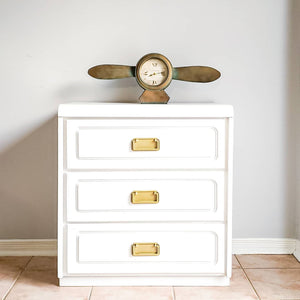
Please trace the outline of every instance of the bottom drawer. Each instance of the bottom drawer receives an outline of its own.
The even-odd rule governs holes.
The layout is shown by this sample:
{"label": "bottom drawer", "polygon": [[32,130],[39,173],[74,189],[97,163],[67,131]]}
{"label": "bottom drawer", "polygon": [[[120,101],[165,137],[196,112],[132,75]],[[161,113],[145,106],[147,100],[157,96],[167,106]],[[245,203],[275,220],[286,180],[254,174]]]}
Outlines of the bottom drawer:
{"label": "bottom drawer", "polygon": [[176,274],[205,274],[223,275],[225,271],[225,224],[179,223],[131,223],[119,224],[111,223],[109,224],[73,224],[67,225],[67,274],[94,274]]}

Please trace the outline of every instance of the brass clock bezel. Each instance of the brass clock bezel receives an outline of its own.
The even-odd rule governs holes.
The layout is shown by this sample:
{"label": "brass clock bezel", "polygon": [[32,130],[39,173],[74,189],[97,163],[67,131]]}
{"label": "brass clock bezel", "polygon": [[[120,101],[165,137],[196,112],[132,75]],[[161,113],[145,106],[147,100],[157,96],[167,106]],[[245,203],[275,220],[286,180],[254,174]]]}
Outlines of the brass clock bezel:
{"label": "brass clock bezel", "polygon": [[[138,62],[136,66],[136,79],[138,83],[143,89],[148,90],[162,90],[168,87],[172,80],[172,74],[173,68],[171,62],[164,56],[158,53],[151,53],[142,57]],[[149,85],[147,84],[141,79],[140,74],[140,69],[144,62],[150,59],[155,59],[153,58],[163,61],[163,62],[167,67],[168,74],[165,80],[159,85]]]}

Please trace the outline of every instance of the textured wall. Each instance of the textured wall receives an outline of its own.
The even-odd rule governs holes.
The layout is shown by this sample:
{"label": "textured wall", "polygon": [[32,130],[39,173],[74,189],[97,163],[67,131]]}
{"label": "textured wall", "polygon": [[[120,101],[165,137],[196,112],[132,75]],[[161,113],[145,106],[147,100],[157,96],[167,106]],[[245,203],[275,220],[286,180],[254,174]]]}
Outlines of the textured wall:
{"label": "textured wall", "polygon": [[142,92],[133,78],[116,81],[98,81],[87,76],[87,69],[96,64],[109,63],[134,65],[141,56],[150,52],[159,52],[167,56],[175,66],[192,65],[205,65],[214,66],[222,72],[222,78],[215,83],[203,84],[173,82],[167,91],[172,101],[201,102],[211,101],[233,105],[235,109],[235,126],[233,236],[237,238],[256,237],[295,237],[294,219],[296,188],[294,160],[294,133],[290,134],[292,126],[290,105],[292,97],[288,82],[293,64],[290,54],[290,2],[282,0],[230,0],[226,1],[210,0],[124,1],[120,0],[100,1],[58,0],[46,1],[30,0],[26,1],[2,0],[0,4],[0,37],[1,41],[0,70],[0,202],[0,238],[54,238],[56,234],[56,114],[58,104],[77,101],[135,101]]}

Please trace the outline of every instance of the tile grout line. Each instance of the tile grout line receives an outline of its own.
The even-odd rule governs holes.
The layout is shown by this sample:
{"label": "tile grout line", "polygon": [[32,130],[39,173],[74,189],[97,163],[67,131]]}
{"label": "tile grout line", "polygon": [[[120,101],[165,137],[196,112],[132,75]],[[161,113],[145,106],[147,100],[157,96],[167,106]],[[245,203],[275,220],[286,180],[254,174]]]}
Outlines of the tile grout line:
{"label": "tile grout line", "polygon": [[88,295],[88,300],[92,299],[91,298],[92,293],[93,289],[93,285],[90,290],[89,297]]}
{"label": "tile grout line", "polygon": [[[299,267],[243,267],[236,254],[234,254],[235,257],[239,264],[241,268],[245,270],[250,269],[264,270],[268,269],[272,270],[273,269],[290,269],[295,270],[300,269],[300,265]],[[250,255],[252,255],[251,253]],[[266,255],[268,255],[267,253]],[[270,255],[272,255],[271,253]],[[300,298],[298,299],[300,300]]]}
{"label": "tile grout line", "polygon": [[24,267],[24,268],[21,269],[16,278],[12,283],[11,285],[5,294],[3,298],[3,300],[5,300],[15,285],[15,284],[20,277],[26,269],[28,265],[31,261],[33,257],[32,255],[31,257],[28,261]]}
{"label": "tile grout line", "polygon": [[242,268],[242,270],[251,286],[256,295],[259,300],[261,299],[258,293],[250,279],[247,274],[245,270]]}
{"label": "tile grout line", "polygon": [[243,267],[238,258],[237,255],[234,254],[235,257],[241,268],[243,269]]}
{"label": "tile grout line", "polygon": [[176,300],[175,291],[174,286],[172,286],[172,296],[173,300]]}
{"label": "tile grout line", "polygon": [[253,289],[255,293],[259,300],[260,299],[261,299],[253,284],[247,274],[244,268],[236,255],[235,254],[236,259],[240,265],[242,270],[246,277]]}
{"label": "tile grout line", "polygon": [[[292,270],[299,270],[300,268],[296,267],[298,268],[284,267],[286,268],[275,267],[269,268],[271,267],[254,268],[256,267],[246,267],[248,268],[244,268],[242,269],[249,270],[283,270],[287,269]],[[296,300],[298,300],[297,298]]]}
{"label": "tile grout line", "polygon": [[261,299],[253,284],[249,278],[245,270],[243,269],[242,269],[246,277],[253,289],[255,293],[259,300]]}
{"label": "tile grout line", "polygon": [[12,283],[10,286],[2,299],[5,300],[14,286],[16,282],[19,278],[23,272],[25,270],[21,269],[18,274],[16,278]]}

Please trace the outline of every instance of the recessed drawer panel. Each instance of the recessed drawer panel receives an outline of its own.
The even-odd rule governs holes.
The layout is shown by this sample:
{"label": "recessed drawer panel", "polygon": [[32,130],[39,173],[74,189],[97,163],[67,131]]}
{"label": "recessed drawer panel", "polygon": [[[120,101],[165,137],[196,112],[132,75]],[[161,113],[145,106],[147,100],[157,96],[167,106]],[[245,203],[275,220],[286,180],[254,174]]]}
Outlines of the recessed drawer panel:
{"label": "recessed drawer panel", "polygon": [[67,183],[67,221],[95,222],[116,221],[185,221],[201,220],[224,221],[225,192],[224,187],[225,173],[220,171],[166,172],[162,171],[156,172],[116,172],[92,173],[88,172],[82,173],[68,173],[66,177]]}
{"label": "recessed drawer panel", "polygon": [[165,119],[121,120],[92,119],[92,120],[66,120],[67,138],[67,168],[72,169],[171,169],[220,168],[225,168],[225,119],[173,119],[169,120]]}
{"label": "recessed drawer panel", "polygon": [[109,224],[94,224],[68,225],[68,251],[67,273],[72,274],[150,274],[218,274],[222,275],[225,271],[225,245],[224,241],[225,231],[225,226],[221,224],[177,223],[134,223],[116,224],[113,223]]}

